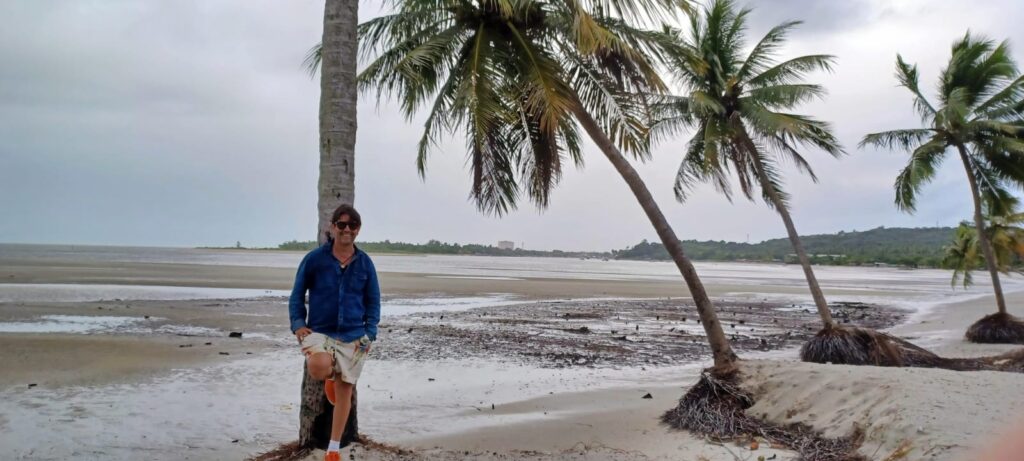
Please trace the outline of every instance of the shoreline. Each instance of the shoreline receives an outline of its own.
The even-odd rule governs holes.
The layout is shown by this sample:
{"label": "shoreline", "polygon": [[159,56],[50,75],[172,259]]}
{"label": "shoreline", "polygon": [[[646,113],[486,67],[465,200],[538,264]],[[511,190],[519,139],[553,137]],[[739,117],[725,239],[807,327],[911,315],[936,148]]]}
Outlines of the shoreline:
{"label": "shoreline", "polygon": [[[368,392],[360,404],[362,432],[379,441],[417,449],[413,459],[494,459],[494,452],[511,459],[686,459],[731,460],[744,447],[713,443],[661,426],[658,419],[694,382],[709,359],[702,353],[690,364],[686,354],[672,353],[666,362],[643,354],[643,344],[628,341],[632,333],[652,345],[681,321],[665,309],[690,302],[682,283],[657,280],[600,280],[573,278],[470,277],[454,274],[382,273],[389,299],[403,305],[403,313],[423,309],[422,314],[386,316],[381,320],[421,331],[394,336],[392,345],[413,344],[439,356],[384,353],[364,375],[359,391]],[[240,458],[264,451],[292,438],[297,419],[297,390],[302,367],[287,334],[286,306],[283,297],[217,300],[42,302],[0,303],[0,323],[54,315],[151,317],[115,334],[0,334],[0,367],[19,371],[0,378],[0,445],[12,447],[44,446],[55,459],[81,445],[97,457],[170,456],[185,439],[191,448],[185,452],[200,458]],[[879,271],[838,283],[842,288],[825,291],[833,301],[874,302],[923,310],[890,329],[893,333],[935,342],[939,354],[987,355],[1013,347],[966,345],[949,333],[993,309],[983,286],[971,293],[934,291],[935,282],[900,273]],[[119,286],[153,286],[154,281],[172,280],[171,286],[194,286],[197,279],[219,289],[223,281],[242,281],[262,290],[261,281],[291,273],[292,269],[178,264],[49,264],[23,265],[14,272],[49,284],[62,279],[87,284],[109,279]],[[794,368],[785,378],[825,396],[837,390],[815,386],[810,377],[850,373],[861,382],[893,376],[891,386],[914,388],[921,377],[962,386],[979,376],[1008,390],[1016,377],[959,374],[963,372],[892,373],[883,369],[824,366],[796,363],[796,348],[784,346],[780,350],[740,353],[756,371],[751,379],[770,386],[774,367]],[[725,309],[763,304],[779,306],[799,324],[817,324],[805,287],[766,279],[757,268],[741,283],[727,273],[711,279],[709,289]],[[530,349],[517,343],[519,335],[539,333],[558,341],[571,338],[567,351],[629,346],[607,357],[640,357],[597,366],[540,367],[546,358],[529,359]],[[459,343],[487,337],[508,359],[460,354]],[[39,436],[54,420],[69,425],[65,444],[49,444]],[[802,406],[783,395],[765,413],[784,415]],[[162,412],[170,430],[158,438],[147,413]],[[123,431],[115,442],[89,430],[88,422]],[[929,406],[907,419],[944,415],[932,400],[918,400]],[[57,375],[36,374],[31,370],[48,357],[53,357]],[[361,459],[410,459],[355,447]],[[1007,283],[1010,305],[1024,304],[1020,283]],[[485,334],[472,337],[446,336],[456,324]],[[793,453],[764,446],[754,454],[790,459]],[[558,317],[565,313],[599,314],[605,304],[603,319]],[[609,335],[627,325],[633,329],[625,343]],[[447,337],[457,340],[450,348],[423,340]],[[798,411],[797,417],[826,428],[826,423]],[[956,395],[955,387],[935,387],[931,393]],[[226,338],[228,331],[244,330],[244,339]],[[766,322],[739,316],[760,330]],[[150,397],[150,391],[169,396],[167,403]],[[583,325],[593,330],[587,335],[572,332]],[[78,353],[106,360],[75,360]],[[904,411],[897,402],[889,402],[892,412]],[[879,434],[904,431],[883,426]],[[447,312],[448,301],[464,307]],[[895,442],[885,439],[876,446],[886,448]],[[853,277],[859,273],[845,270],[840,277]],[[497,302],[504,306],[467,308]],[[742,266],[725,266],[732,271],[749,269]],[[75,367],[87,367],[90,373],[77,373]],[[982,401],[976,414],[987,414]],[[972,445],[961,438],[958,447]]]}

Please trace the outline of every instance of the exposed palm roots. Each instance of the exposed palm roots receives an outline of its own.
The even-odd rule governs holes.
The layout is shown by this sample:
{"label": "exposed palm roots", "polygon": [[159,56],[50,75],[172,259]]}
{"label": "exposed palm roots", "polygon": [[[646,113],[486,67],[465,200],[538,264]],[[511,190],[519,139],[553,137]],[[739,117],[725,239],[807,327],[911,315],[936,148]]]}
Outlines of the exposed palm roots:
{"label": "exposed palm roots", "polygon": [[1003,355],[977,358],[944,358],[900,338],[873,330],[849,326],[830,326],[818,332],[816,336],[803,345],[799,354],[804,362],[902,367],[940,368],[961,371],[977,371],[982,370],[1020,372],[1024,372],[1024,349]]}
{"label": "exposed palm roots", "polygon": [[1024,321],[1006,313],[996,313],[984,317],[970,326],[965,334],[966,340],[977,343],[1018,344],[1024,344]]}
{"label": "exposed palm roots", "polygon": [[782,426],[755,419],[744,412],[754,404],[753,398],[738,386],[738,371],[713,373],[705,369],[700,379],[680,400],[678,406],[666,412],[662,417],[662,421],[671,427],[688,431],[720,440],[731,440],[755,437],[760,437],[772,443],[797,451],[804,461],[858,461],[867,459],[856,452],[864,436],[858,429],[852,436],[836,439],[824,438],[806,425],[796,424]]}

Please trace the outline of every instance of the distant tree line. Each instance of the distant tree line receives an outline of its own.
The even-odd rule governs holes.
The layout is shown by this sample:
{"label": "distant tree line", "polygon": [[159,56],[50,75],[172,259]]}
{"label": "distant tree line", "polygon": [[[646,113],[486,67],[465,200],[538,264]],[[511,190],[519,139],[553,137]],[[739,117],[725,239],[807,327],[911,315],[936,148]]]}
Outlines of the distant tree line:
{"label": "distant tree line", "polygon": [[[381,242],[360,242],[356,245],[364,251],[372,253],[400,253],[423,254],[463,255],[502,256],[567,257],[581,257],[588,258],[597,257],[608,258],[612,254],[607,252],[570,252],[558,250],[546,251],[519,249],[504,249],[489,245],[448,243],[435,240],[430,240],[423,244],[396,242],[386,240]],[[317,241],[296,241],[292,240],[278,245],[279,250],[307,251],[317,247]]]}
{"label": "distant tree line", "polygon": [[[940,267],[944,256],[944,247],[949,244],[955,230],[950,227],[916,228],[890,228],[880,227],[866,231],[803,236],[802,241],[813,263],[829,265],[869,265],[878,263],[911,267]],[[773,239],[754,244],[719,241],[684,241],[683,245],[690,257],[695,260],[721,261],[796,262],[790,241],[786,239]],[[630,248],[612,252],[615,259],[639,260],[668,260],[669,256],[660,243],[645,241]]]}
{"label": "distant tree line", "polygon": [[[941,267],[946,249],[956,231],[951,227],[913,228],[890,228],[880,227],[872,230],[804,236],[802,240],[813,263],[827,265],[864,265],[883,264],[910,267]],[[604,252],[573,252],[557,250],[545,251],[518,249],[503,249],[490,245],[449,243],[433,240],[420,244],[386,240],[381,242],[362,242],[357,245],[366,252],[377,253],[439,254],[456,255],[560,257],[668,261],[670,257],[662,244],[645,240],[627,249]],[[741,261],[797,263],[789,240],[781,238],[755,243],[686,240],[683,244],[691,259],[706,261]],[[308,251],[318,246],[316,241],[292,241],[278,245],[277,250]]]}

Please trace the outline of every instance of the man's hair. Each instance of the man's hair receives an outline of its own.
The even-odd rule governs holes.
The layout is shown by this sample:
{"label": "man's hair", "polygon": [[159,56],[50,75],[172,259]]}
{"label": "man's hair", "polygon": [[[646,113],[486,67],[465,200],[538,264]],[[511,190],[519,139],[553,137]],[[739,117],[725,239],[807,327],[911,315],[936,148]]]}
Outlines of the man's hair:
{"label": "man's hair", "polygon": [[334,211],[332,215],[331,222],[332,225],[339,220],[342,215],[348,215],[351,221],[357,225],[361,225],[361,217],[357,210],[351,205],[346,203],[338,206]]}

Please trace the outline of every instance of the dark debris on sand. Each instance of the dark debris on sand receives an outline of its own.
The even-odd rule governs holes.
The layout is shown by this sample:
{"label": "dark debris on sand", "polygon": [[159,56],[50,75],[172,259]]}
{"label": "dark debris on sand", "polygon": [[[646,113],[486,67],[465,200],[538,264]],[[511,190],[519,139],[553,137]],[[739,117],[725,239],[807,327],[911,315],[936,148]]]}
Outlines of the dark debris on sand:
{"label": "dark debris on sand", "polygon": [[663,414],[661,422],[673,428],[685,430],[717,440],[740,440],[761,438],[799,452],[800,459],[818,461],[868,461],[856,451],[863,441],[863,432],[856,427],[852,436],[834,439],[825,438],[808,426],[797,423],[783,426],[766,422],[747,415],[745,410],[754,405],[754,399],[739,386],[740,372],[734,369],[724,373],[715,373],[705,370],[700,379],[680,400],[678,406]]}
{"label": "dark debris on sand", "polygon": [[[582,300],[537,302],[440,313],[420,313],[386,319],[379,327],[382,338],[375,351],[377,358],[427,360],[475,357],[491,359],[498,357],[549,367],[600,367],[666,365],[705,359],[710,354],[694,304],[686,299],[657,299],[653,300]],[[811,306],[754,301],[716,303],[720,321],[738,353],[800,346],[820,329],[820,320]],[[858,303],[834,303],[833,316],[869,328],[885,328],[896,324],[906,315],[906,311]]]}

